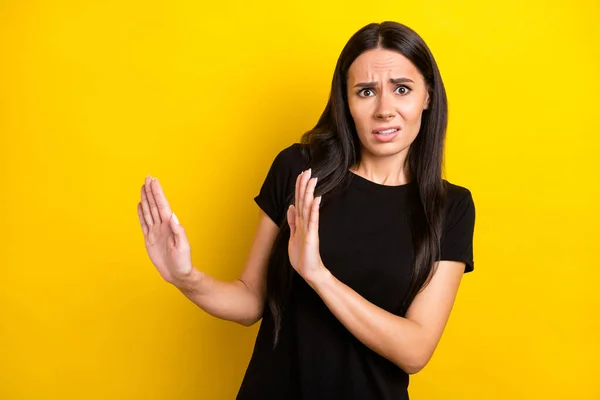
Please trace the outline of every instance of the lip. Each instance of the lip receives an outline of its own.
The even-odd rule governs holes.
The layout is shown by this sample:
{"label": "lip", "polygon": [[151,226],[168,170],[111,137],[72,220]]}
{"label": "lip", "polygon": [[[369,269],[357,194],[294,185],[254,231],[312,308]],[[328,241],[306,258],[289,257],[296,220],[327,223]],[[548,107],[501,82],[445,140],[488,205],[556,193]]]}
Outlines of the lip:
{"label": "lip", "polygon": [[[396,127],[388,127],[390,128],[385,128],[374,130],[374,138],[379,142],[383,143],[387,143],[392,141],[398,136],[401,131],[401,129]],[[395,129],[397,130],[393,133],[385,135],[378,133],[381,131],[387,130],[388,129]]]}
{"label": "lip", "polygon": [[395,129],[398,131],[402,129],[398,126],[390,126],[388,127],[384,127],[376,129],[372,131],[373,134],[377,134],[383,131],[385,131],[391,129]]}

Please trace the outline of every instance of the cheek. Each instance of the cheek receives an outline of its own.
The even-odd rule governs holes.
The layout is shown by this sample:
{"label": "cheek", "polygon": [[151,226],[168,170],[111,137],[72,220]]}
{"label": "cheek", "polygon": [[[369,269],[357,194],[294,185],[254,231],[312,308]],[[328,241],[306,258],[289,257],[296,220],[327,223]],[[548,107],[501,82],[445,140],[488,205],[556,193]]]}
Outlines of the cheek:
{"label": "cheek", "polygon": [[355,125],[359,131],[362,127],[369,123],[371,112],[366,104],[360,104],[351,101],[349,104],[349,109],[355,124]]}
{"label": "cheek", "polygon": [[398,107],[399,112],[403,120],[409,123],[419,122],[421,118],[422,111],[423,111],[421,107],[416,102],[412,102],[409,104],[403,104]]}

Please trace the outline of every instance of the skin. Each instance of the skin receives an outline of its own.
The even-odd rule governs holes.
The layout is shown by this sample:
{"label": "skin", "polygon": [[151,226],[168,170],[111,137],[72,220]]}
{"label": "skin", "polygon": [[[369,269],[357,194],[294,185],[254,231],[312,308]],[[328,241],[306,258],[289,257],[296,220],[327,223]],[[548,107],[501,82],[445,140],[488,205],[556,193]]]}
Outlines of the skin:
{"label": "skin", "polygon": [[146,249],[151,260],[164,280],[171,283],[183,278],[189,274],[192,269],[190,247],[183,228],[175,215],[171,210],[158,179],[148,176],[141,188],[141,199],[137,207],[139,219],[144,236]]}

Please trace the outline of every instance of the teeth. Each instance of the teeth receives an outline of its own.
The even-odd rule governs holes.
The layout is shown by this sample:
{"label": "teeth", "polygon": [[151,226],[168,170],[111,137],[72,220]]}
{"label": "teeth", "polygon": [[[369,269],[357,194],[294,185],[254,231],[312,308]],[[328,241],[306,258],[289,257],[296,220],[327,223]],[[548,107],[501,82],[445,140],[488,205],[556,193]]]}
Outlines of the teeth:
{"label": "teeth", "polygon": [[380,134],[386,135],[392,133],[396,132],[398,130],[396,129],[388,129],[388,130],[377,132]]}

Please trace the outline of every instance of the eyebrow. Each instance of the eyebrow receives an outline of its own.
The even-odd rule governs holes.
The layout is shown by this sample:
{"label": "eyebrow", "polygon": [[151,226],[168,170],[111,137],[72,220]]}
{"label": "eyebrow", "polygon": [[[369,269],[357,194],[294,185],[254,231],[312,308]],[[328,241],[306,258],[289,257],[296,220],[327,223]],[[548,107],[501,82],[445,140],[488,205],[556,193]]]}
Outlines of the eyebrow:
{"label": "eyebrow", "polygon": [[[406,82],[414,83],[414,81],[408,78],[401,77],[403,78],[400,78],[390,79],[389,82],[394,84],[403,83],[408,83]],[[353,87],[371,87],[375,86],[378,82],[360,82],[362,83],[358,83]]]}

